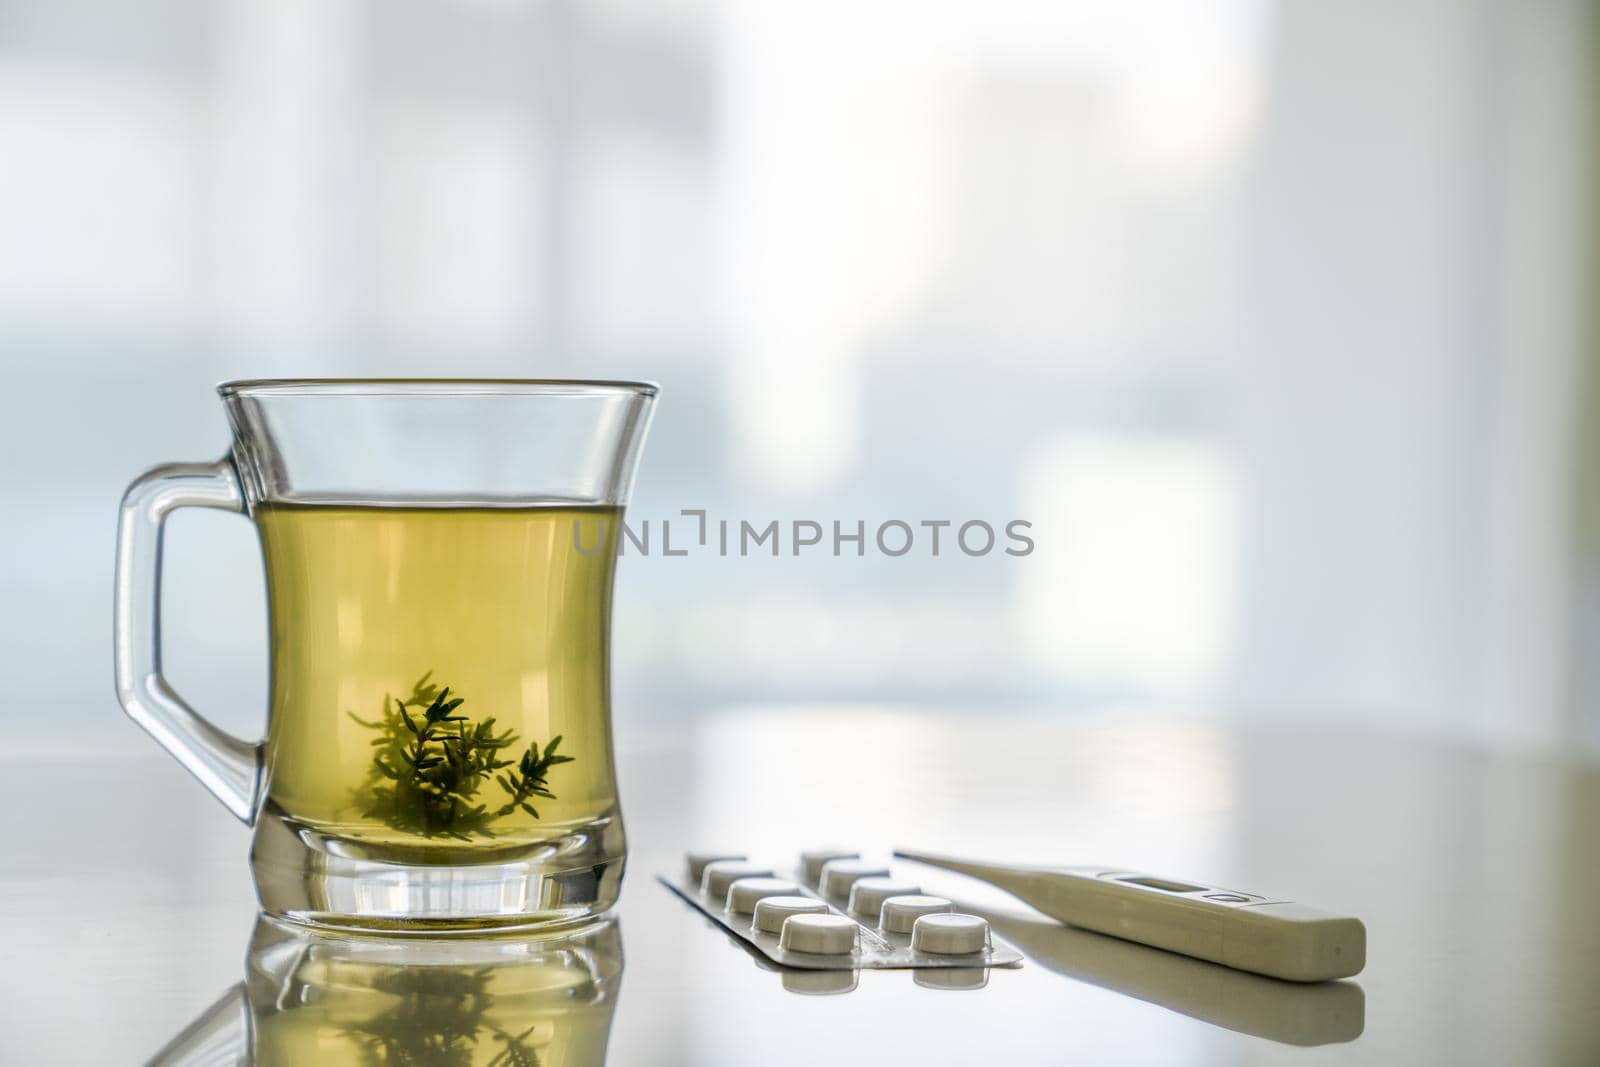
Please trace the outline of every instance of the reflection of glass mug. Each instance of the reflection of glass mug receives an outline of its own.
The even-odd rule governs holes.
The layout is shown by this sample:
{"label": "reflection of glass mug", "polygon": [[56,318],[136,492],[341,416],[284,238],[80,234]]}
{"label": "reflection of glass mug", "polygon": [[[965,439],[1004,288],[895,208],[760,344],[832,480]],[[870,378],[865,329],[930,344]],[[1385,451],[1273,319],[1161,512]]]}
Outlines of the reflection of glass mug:
{"label": "reflection of glass mug", "polygon": [[250,944],[245,982],[228,992],[151,1060],[158,1067],[212,1067],[220,1063],[273,1067],[280,1065],[437,1064],[566,1067],[597,1067],[604,1062],[623,966],[621,937],[615,922],[599,923],[556,940],[344,938],[298,933],[261,919]]}
{"label": "reflection of glass mug", "polygon": [[[616,900],[625,844],[615,788],[609,706],[609,624],[618,528],[657,391],[647,384],[575,381],[236,381],[220,388],[235,435],[229,455],[216,463],[158,467],[134,482],[122,502],[116,586],[116,670],[119,695],[127,712],[236,814],[257,827],[251,860],[261,904],[272,915],[317,925],[390,929],[475,929],[560,923],[604,912]],[[266,739],[259,746],[234,739],[195,714],[160,673],[158,599],[163,519],[185,504],[246,512],[259,528],[265,563],[271,635],[271,696]]]}

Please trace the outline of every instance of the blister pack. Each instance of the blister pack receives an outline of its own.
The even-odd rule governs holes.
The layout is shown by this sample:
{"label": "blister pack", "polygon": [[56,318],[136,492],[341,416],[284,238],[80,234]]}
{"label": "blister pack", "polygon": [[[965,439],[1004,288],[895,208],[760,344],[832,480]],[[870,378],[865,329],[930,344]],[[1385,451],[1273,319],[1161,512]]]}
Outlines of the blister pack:
{"label": "blister pack", "polygon": [[690,853],[679,876],[659,875],[660,881],[689,904],[781,966],[813,970],[980,968],[1020,965],[1022,956],[1014,947],[993,936],[985,919],[956,912],[948,899],[923,894],[918,884],[896,877],[887,865],[872,863],[847,850],[819,850],[801,854],[799,866],[789,873],[733,853]]}

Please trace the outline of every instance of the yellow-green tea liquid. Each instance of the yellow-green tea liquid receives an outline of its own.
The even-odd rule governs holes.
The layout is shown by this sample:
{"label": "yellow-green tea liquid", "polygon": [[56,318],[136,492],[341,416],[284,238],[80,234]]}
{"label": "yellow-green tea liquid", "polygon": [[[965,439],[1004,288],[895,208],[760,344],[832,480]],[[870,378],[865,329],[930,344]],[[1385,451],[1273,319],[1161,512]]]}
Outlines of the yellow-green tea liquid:
{"label": "yellow-green tea liquid", "polygon": [[[494,508],[265,505],[258,513],[269,585],[273,656],[267,792],[269,810],[318,833],[378,845],[504,848],[558,837],[614,813],[616,807],[608,692],[608,635],[619,509],[577,507]],[[494,774],[452,778],[443,740],[493,717],[492,736],[512,738],[496,757],[516,763],[530,745],[546,746],[558,734],[563,762],[547,767],[541,795],[528,795],[522,807]],[[425,700],[406,708],[403,719],[393,701],[406,699],[425,673],[431,686],[449,686],[453,720],[427,726]],[[451,799],[432,795],[426,821],[418,804],[428,776],[466,786],[455,807],[486,809],[480,817],[435,817]],[[418,737],[403,720],[433,733],[417,766],[406,763]],[[456,754],[474,749],[455,741]]]}

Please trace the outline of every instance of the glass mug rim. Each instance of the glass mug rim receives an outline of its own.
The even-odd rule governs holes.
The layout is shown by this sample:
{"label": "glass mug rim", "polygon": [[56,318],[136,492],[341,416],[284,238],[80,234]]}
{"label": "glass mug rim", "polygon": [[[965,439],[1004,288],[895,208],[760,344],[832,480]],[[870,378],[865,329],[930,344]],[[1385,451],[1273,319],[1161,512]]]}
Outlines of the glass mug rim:
{"label": "glass mug rim", "polygon": [[426,377],[374,378],[267,378],[227,380],[218,384],[217,391],[224,399],[242,395],[322,395],[345,396],[361,395],[454,396],[585,396],[632,395],[650,398],[659,394],[659,385],[646,381],[601,379]]}

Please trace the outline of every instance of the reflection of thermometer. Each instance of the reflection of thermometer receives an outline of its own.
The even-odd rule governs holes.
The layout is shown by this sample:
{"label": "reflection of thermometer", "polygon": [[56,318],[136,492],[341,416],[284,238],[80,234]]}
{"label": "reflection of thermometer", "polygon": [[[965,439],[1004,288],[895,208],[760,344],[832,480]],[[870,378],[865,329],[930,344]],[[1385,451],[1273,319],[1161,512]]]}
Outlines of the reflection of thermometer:
{"label": "reflection of thermometer", "polygon": [[1287,982],[1140,945],[1046,920],[975,908],[972,912],[988,919],[995,933],[1008,939],[1033,962],[1062,975],[1161,1006],[1215,1026],[1291,1045],[1312,1046],[1356,1040],[1363,1033],[1365,997],[1362,988],[1353,981],[1306,983]]}
{"label": "reflection of thermometer", "polygon": [[999,887],[1052,918],[1071,925],[1247,971],[1293,981],[1312,982],[1353,976],[1362,970],[1365,960],[1365,926],[1356,918],[1327,913],[1292,902],[1108,868],[1042,868],[973,862],[929,853],[896,850],[897,857],[973,876]]}

